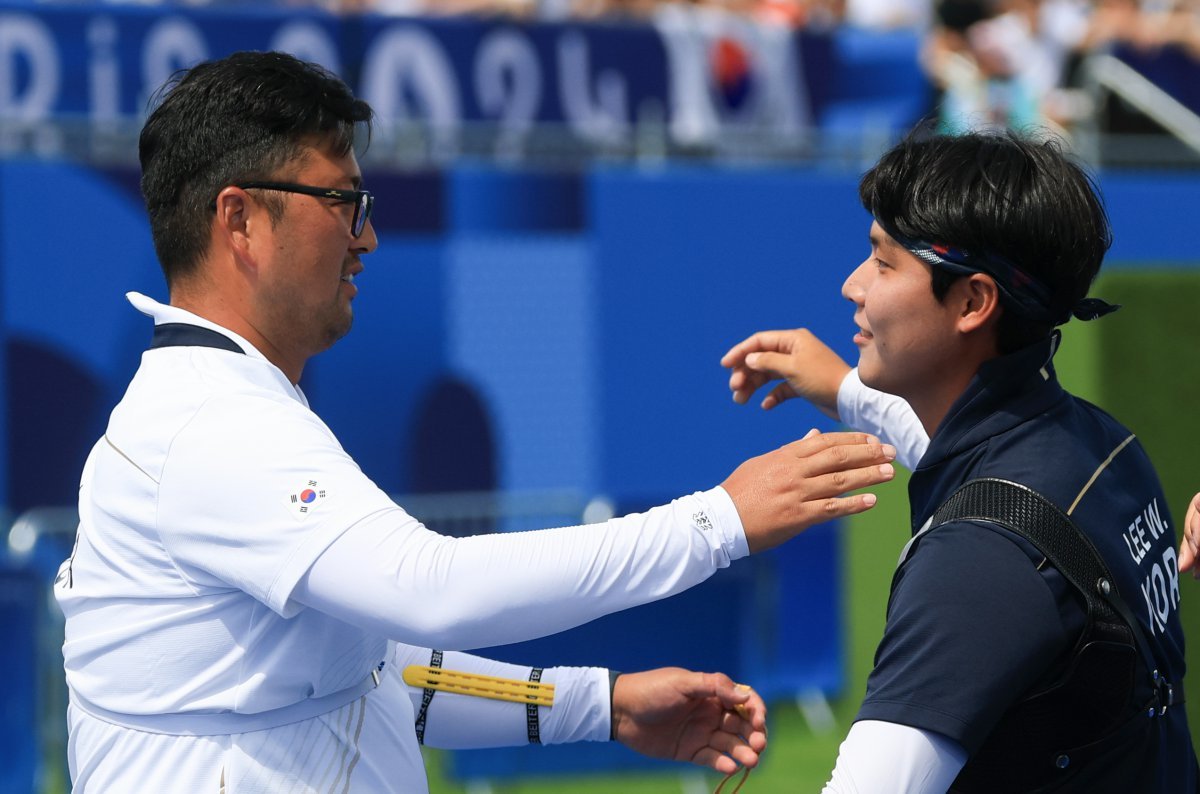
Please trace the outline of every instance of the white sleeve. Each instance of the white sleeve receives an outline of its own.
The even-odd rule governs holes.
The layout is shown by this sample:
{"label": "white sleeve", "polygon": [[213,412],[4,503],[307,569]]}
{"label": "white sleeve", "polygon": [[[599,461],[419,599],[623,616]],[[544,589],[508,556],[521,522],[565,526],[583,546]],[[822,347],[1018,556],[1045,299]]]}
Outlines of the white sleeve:
{"label": "white sleeve", "polygon": [[915,467],[928,447],[929,438],[923,426],[911,407],[903,398],[868,387],[862,383],[856,367],[845,376],[838,390],[837,401],[838,416],[842,422],[858,431],[874,434],[897,448],[897,461],[911,470]]}
{"label": "white sleeve", "polygon": [[370,516],[345,532],[327,547],[292,591],[292,600],[359,627],[410,645],[455,649],[489,647],[549,635],[623,609],[676,594],[708,578],[712,573],[749,552],[735,504],[720,486],[647,511],[588,526],[454,538],[432,532],[399,508]]}
{"label": "white sleeve", "polygon": [[835,769],[821,794],[945,794],[966,762],[968,753],[958,743],[941,734],[895,723],[873,720],[862,720],[854,723],[840,747]]}
{"label": "white sleeve", "polygon": [[[427,691],[406,686],[418,720],[422,719],[421,708],[427,696],[423,726],[423,745],[445,749],[468,749],[525,745],[529,743],[529,723],[526,705],[441,691]],[[538,732],[541,744],[555,744],[578,741],[605,741],[609,739],[611,714],[608,671],[601,668],[552,667],[544,669],[540,681],[555,685],[553,707],[538,706]],[[446,669],[528,681],[532,667],[500,662],[460,652],[443,652],[441,667]],[[401,669],[410,664],[429,665],[431,653],[429,649],[398,645],[396,660]]]}

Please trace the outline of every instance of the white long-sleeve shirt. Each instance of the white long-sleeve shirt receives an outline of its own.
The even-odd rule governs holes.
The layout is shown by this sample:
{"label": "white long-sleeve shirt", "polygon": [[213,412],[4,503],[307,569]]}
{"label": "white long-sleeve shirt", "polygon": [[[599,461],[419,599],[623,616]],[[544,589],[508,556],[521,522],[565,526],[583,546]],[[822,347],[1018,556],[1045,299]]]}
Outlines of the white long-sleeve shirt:
{"label": "white long-sleeve shirt", "polygon": [[[75,791],[288,791],[413,792],[427,788],[413,724],[422,696],[402,683],[399,669],[411,662],[427,664],[430,646],[458,650],[530,639],[681,591],[749,552],[736,508],[721,488],[681,498],[669,505],[597,525],[457,539],[431,533],[364,476],[294,385],[243,338],[189,313],[131,293],[135,306],[156,320],[156,333],[182,332],[185,340],[149,351],[84,467],[80,492],[80,526],[75,551],[63,565],[54,590],[66,617],[65,668],[71,698],[68,754]],[[527,742],[525,707],[439,693],[427,713],[425,741],[443,746],[492,746]],[[558,685],[556,705],[540,709],[544,743],[608,737],[608,678],[603,669],[551,668],[543,679]],[[453,653],[453,664],[525,679],[530,671]]]}
{"label": "white long-sleeve shirt", "polygon": [[838,390],[837,405],[839,420],[858,431],[874,434],[897,448],[897,461],[910,470],[914,469],[929,445],[929,437],[920,421],[910,406],[903,398],[871,388],[862,383],[857,368],[853,368],[845,376]]}
{"label": "white long-sleeve shirt", "polygon": [[[875,720],[865,720],[854,723],[840,748],[836,765],[822,794],[941,794],[947,790],[967,760],[966,752],[958,743],[937,733],[909,726]],[[929,438],[918,418],[904,399],[863,385],[856,367],[847,374],[838,391],[838,411],[840,420],[857,430],[874,434],[897,448],[897,460],[910,469],[915,467],[928,448]]]}

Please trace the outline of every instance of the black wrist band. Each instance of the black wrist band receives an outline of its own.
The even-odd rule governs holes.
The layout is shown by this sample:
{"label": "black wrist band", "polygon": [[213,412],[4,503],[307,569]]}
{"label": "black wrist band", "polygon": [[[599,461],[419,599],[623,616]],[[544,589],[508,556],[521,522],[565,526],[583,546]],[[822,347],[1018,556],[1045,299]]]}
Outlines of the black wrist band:
{"label": "black wrist band", "polygon": [[613,716],[613,699],[616,683],[621,674],[619,671],[609,670],[609,686],[610,726],[610,741],[616,740],[616,725]]}
{"label": "black wrist band", "polygon": [[[526,703],[527,729],[527,737],[530,744],[541,744],[540,733],[540,719],[538,707],[535,703]],[[538,666],[530,669],[529,681],[534,682],[538,682],[541,680],[544,670]]]}

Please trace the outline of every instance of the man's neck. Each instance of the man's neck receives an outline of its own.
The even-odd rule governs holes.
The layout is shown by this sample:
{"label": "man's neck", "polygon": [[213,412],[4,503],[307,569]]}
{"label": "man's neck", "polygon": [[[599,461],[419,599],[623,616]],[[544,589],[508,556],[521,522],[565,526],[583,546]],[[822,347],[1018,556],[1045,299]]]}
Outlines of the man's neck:
{"label": "man's neck", "polygon": [[952,406],[965,391],[973,376],[973,373],[964,379],[957,379],[936,394],[927,394],[906,399],[916,414],[928,436],[932,438],[949,412]]}
{"label": "man's neck", "polygon": [[932,438],[947,416],[951,408],[967,389],[983,364],[999,356],[999,352],[991,345],[975,350],[964,350],[963,354],[957,358],[957,365],[944,371],[935,384],[919,393],[905,397],[921,422],[928,436]]}
{"label": "man's neck", "polygon": [[207,293],[200,297],[191,290],[172,287],[170,295],[170,305],[183,309],[239,335],[256,348],[266,359],[279,368],[293,385],[298,384],[303,371],[305,361],[302,357],[297,362],[271,342],[269,337],[252,319],[252,312],[238,301],[225,300],[219,293]]}

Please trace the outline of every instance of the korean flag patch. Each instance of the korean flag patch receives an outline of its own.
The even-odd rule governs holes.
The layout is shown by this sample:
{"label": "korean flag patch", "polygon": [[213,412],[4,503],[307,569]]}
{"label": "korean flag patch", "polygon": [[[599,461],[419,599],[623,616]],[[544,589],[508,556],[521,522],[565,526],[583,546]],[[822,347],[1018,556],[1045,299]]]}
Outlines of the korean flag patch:
{"label": "korean flag patch", "polygon": [[326,490],[319,487],[317,480],[309,480],[306,484],[290,493],[287,499],[287,506],[297,520],[302,520],[320,506],[327,494]]}

